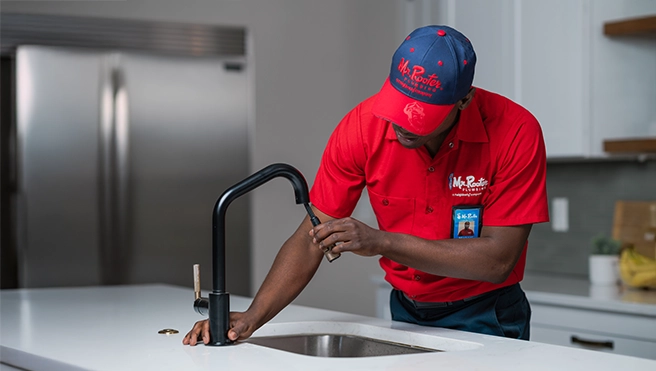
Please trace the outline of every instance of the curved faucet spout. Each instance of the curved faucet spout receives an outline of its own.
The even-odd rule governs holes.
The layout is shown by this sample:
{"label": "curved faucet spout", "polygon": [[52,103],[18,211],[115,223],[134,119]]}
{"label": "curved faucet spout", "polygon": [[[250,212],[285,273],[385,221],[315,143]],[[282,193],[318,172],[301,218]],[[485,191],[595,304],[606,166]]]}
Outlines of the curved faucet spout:
{"label": "curved faucet spout", "polygon": [[290,180],[294,189],[296,204],[309,203],[309,196],[308,187],[305,178],[297,169],[290,165],[282,163],[275,163],[264,168],[248,177],[226,190],[218,200],[215,206],[215,217],[223,215],[217,215],[223,208],[223,213],[228,205],[235,199],[276,177],[284,177]]}
{"label": "curved faucet spout", "polygon": [[211,341],[209,345],[226,345],[232,342],[226,337],[229,329],[229,295],[225,289],[225,216],[229,204],[237,198],[276,177],[284,177],[291,181],[295,194],[295,200],[297,204],[304,204],[308,213],[312,213],[309,204],[309,195],[307,183],[303,176],[297,169],[290,165],[281,163],[277,163],[268,166],[255,173],[226,190],[217,201],[214,208],[213,221],[213,290],[209,295],[209,309]]}
{"label": "curved faucet spout", "polygon": [[284,177],[290,180],[294,189],[295,195],[295,200],[297,204],[309,204],[309,195],[307,183],[304,177],[297,169],[290,165],[282,163],[277,163],[268,166],[255,173],[229,188],[225,191],[217,201],[214,208],[213,219],[213,259],[214,263],[213,276],[213,286],[214,292],[225,292],[225,217],[227,209],[232,201],[258,187],[276,177]]}

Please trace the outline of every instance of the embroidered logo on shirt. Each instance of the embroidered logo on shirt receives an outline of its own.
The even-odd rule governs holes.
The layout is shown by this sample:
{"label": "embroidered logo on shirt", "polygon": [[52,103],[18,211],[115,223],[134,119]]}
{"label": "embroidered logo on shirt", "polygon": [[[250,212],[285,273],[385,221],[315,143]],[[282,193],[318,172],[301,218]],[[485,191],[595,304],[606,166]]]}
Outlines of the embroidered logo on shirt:
{"label": "embroidered logo on shirt", "polygon": [[425,116],[423,108],[418,102],[413,102],[406,105],[403,111],[407,116],[409,124],[416,125],[421,124]]}
{"label": "embroidered logo on shirt", "polygon": [[477,177],[473,175],[461,176],[454,176],[454,173],[450,173],[448,179],[449,188],[452,192],[452,196],[465,197],[480,196],[487,187],[489,182],[484,177]]}

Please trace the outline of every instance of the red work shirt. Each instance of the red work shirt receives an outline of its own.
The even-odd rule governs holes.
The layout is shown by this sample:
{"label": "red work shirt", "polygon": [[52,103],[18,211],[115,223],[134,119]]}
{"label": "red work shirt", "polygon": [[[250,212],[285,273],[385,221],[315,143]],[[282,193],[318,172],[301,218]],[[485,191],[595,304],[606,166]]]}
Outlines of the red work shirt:
{"label": "red work shirt", "polygon": [[458,234],[460,236],[473,236],[474,234],[473,230],[468,228],[464,228],[466,229],[462,229]]}
{"label": "red work shirt", "polygon": [[[549,220],[546,190],[546,157],[544,141],[539,123],[528,111],[505,97],[477,88],[472,103],[460,113],[459,121],[449,133],[435,156],[431,157],[425,147],[409,150],[400,144],[390,123],[374,116],[371,112],[374,97],[365,100],[348,113],[335,129],[328,142],[310,196],[312,204],[324,213],[335,218],[343,218],[351,215],[365,186],[380,230],[414,235],[429,240],[452,239],[452,207],[463,205],[482,205],[482,223],[488,226],[510,226],[545,222]],[[528,242],[517,264],[507,280],[500,284],[432,275],[397,263],[385,257],[380,258],[380,264],[386,273],[385,278],[392,286],[418,301],[439,302],[460,300],[519,282],[523,279]]]}

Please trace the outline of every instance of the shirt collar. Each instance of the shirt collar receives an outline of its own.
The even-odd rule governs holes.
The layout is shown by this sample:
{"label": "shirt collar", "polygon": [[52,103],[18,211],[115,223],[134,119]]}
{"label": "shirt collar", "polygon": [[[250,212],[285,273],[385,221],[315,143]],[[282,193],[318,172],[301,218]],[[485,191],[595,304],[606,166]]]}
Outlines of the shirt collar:
{"label": "shirt collar", "polygon": [[473,100],[468,107],[463,110],[460,115],[459,121],[456,128],[457,132],[457,139],[467,142],[488,142],[489,140],[486,129],[484,125],[480,105],[481,101],[480,96],[482,95],[476,93],[474,95]]}
{"label": "shirt collar", "polygon": [[379,119],[383,124],[387,125],[386,133],[385,138],[389,140],[398,140],[398,139],[395,132],[391,122],[385,120]]}

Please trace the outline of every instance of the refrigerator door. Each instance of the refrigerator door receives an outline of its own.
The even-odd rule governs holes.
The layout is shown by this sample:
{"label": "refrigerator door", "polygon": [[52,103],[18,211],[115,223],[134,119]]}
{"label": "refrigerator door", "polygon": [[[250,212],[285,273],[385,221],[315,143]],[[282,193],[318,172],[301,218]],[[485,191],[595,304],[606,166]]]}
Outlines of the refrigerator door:
{"label": "refrigerator door", "polygon": [[[134,53],[92,52],[50,47],[20,47],[17,54],[17,115],[19,150],[19,264],[21,287],[148,283],[167,283],[192,287],[192,264],[200,263],[204,289],[211,284],[211,223],[214,204],[225,189],[248,176],[248,78],[242,67],[245,61],[214,58],[175,57]],[[232,293],[250,295],[249,206],[248,197],[243,197],[232,204],[227,217],[227,284]]]}
{"label": "refrigerator door", "polygon": [[18,48],[16,58],[16,107],[18,160],[18,203],[19,285],[25,287],[91,285],[100,284],[99,253],[98,186],[97,182],[100,90],[100,68],[102,56],[96,53],[30,46]]}
{"label": "refrigerator door", "polygon": [[[244,61],[227,61],[215,58],[165,57],[124,52],[120,59],[127,93],[129,144],[130,235],[131,253],[127,279],[129,283],[164,282],[192,287],[192,265],[200,262],[203,287],[211,287],[212,249],[212,216],[214,205],[223,191],[249,175],[248,134],[247,122],[248,104],[248,85],[247,74],[239,68]],[[246,196],[232,204],[227,217],[227,275],[228,289],[234,293],[248,294],[250,290],[249,274],[249,204]]]}

